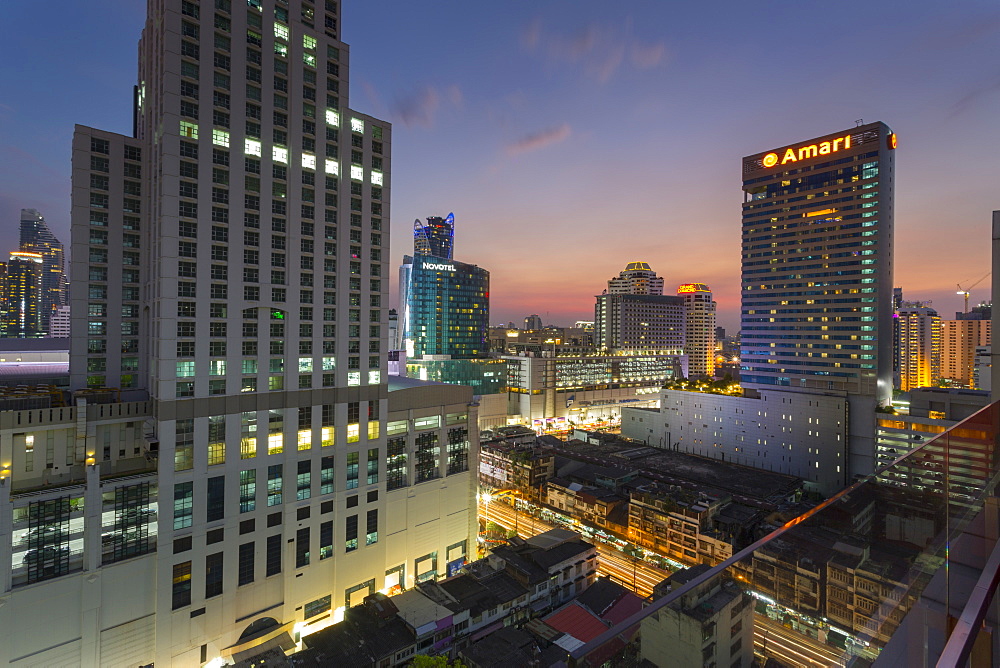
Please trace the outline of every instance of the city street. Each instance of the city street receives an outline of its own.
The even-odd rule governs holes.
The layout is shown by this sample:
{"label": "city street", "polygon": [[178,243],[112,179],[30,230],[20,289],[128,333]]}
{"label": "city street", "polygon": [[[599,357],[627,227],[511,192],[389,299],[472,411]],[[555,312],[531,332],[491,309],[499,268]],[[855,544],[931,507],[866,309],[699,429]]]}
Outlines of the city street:
{"label": "city street", "polygon": [[[754,644],[756,653],[774,657],[790,666],[813,668],[845,665],[844,654],[835,648],[784,626],[760,614],[754,613]],[[598,573],[633,589],[641,596],[649,596],[654,585],[666,578],[670,572],[633,558],[605,544],[596,543],[598,554]],[[497,501],[486,503],[480,502],[479,507],[484,519],[494,522],[506,529],[516,529],[520,536],[529,537],[554,528],[565,528],[558,524],[545,522],[530,514],[515,509],[503,502]]]}
{"label": "city street", "polygon": [[805,666],[811,668],[825,668],[831,666],[845,666],[845,660],[842,653],[835,648],[784,626],[778,622],[759,614],[755,614],[754,635],[755,652],[777,659],[791,666]]}
{"label": "city street", "polygon": [[[598,572],[634,590],[640,595],[644,597],[651,595],[653,586],[668,576],[669,572],[651,565],[639,559],[635,559],[601,543],[596,543],[598,554]],[[483,518],[507,529],[517,529],[518,534],[523,537],[529,537],[554,528],[565,528],[555,524],[547,523],[527,513],[521,512],[502,502],[494,501],[488,504],[479,503]]]}

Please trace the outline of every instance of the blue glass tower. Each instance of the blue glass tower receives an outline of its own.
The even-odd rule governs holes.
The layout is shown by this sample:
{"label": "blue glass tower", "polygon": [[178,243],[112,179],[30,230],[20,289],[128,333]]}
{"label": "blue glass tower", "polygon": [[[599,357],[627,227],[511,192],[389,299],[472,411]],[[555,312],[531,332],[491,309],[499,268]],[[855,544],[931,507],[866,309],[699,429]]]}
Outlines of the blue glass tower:
{"label": "blue glass tower", "polygon": [[414,254],[419,255],[428,255],[449,260],[453,258],[454,233],[454,214],[450,212],[446,218],[436,217],[428,217],[426,225],[422,225],[418,218],[414,223]]}
{"label": "blue glass tower", "polygon": [[449,356],[453,359],[472,359],[486,357],[488,352],[489,302],[489,271],[474,265],[458,262],[445,257],[418,254],[414,256],[404,256],[404,263],[400,269],[401,303],[400,322],[401,338],[408,357]]}

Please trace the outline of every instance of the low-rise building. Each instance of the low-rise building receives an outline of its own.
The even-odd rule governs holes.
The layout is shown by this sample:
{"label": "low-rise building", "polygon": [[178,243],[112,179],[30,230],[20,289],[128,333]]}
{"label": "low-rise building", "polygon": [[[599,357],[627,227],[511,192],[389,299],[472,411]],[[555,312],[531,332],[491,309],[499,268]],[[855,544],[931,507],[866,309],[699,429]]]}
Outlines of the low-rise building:
{"label": "low-rise building", "polygon": [[609,517],[618,506],[627,504],[627,500],[610,489],[569,482],[559,478],[554,478],[545,483],[546,494],[544,502],[550,506],[577,520],[590,526],[607,527]]}
{"label": "low-rise building", "polygon": [[819,391],[807,391],[796,388],[795,392],[778,389],[745,390],[737,395],[667,389],[662,390],[659,412],[625,410],[622,417],[622,435],[658,447],[799,477],[805,481],[807,489],[828,496],[844,488],[848,481],[848,403],[845,397]]}
{"label": "low-rise building", "polygon": [[662,555],[667,556],[685,563],[716,565],[733,556],[733,547],[721,532],[715,529],[713,519],[731,499],[727,496],[687,492],[677,486],[650,486],[632,492],[629,505],[629,517],[628,538],[636,544]]}
{"label": "low-rise building", "polygon": [[554,474],[554,456],[547,448],[536,445],[517,445],[505,443],[494,442],[482,445],[479,475],[480,484],[485,487],[495,489],[519,489],[528,497],[537,500],[544,495],[544,485]]}
{"label": "low-rise building", "polygon": [[593,545],[584,541],[577,532],[561,529],[553,529],[526,540],[495,548],[487,559],[492,566],[503,569],[529,591],[529,599],[533,609],[542,610],[567,602],[595,581],[597,570],[597,551]]}
{"label": "low-rise building", "polygon": [[[641,621],[641,657],[657,666],[713,666],[739,668],[749,668],[753,660],[753,608],[751,596],[736,581],[722,577],[714,577],[698,585]],[[683,571],[667,579],[677,578]],[[689,583],[694,577],[683,580]]]}

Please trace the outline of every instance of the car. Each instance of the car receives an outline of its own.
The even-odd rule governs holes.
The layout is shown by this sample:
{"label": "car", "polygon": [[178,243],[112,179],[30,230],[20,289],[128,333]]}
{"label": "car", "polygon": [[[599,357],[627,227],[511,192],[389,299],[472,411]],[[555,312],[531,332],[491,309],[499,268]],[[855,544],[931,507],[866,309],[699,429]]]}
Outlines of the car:
{"label": "car", "polygon": [[24,563],[38,565],[68,557],[70,551],[68,546],[46,546],[27,551],[24,556]]}
{"label": "car", "polygon": [[43,526],[32,528],[21,537],[19,544],[24,545],[41,545],[53,542],[57,542],[63,534],[61,527],[53,525],[43,525]]}

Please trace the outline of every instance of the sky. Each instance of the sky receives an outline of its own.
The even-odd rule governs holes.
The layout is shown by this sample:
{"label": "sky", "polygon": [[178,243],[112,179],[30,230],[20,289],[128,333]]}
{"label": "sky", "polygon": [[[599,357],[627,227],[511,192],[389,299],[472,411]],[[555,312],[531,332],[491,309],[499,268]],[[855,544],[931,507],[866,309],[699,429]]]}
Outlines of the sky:
{"label": "sky", "polygon": [[[830,3],[791,0],[687,2],[656,0],[516,0],[504,3],[343,0],[342,38],[351,46],[350,106],[393,123],[391,182],[392,265],[412,251],[412,220],[456,213],[456,258],[491,271],[491,322],[506,323],[537,312],[548,325],[593,319],[594,298],[629,261],[646,261],[672,287],[692,281],[710,285],[719,304],[719,324],[734,332],[739,326],[741,157],[852,127],[858,119],[887,122],[900,139],[896,158],[895,281],[908,300],[930,300],[944,318],[963,308],[955,284],[972,285],[989,271],[990,212],[1000,208],[1000,58],[1000,7],[995,1],[853,0]],[[20,208],[38,208],[68,246],[71,136],[76,123],[124,133],[131,132],[131,87],[135,81],[136,46],[146,10],[141,0],[57,0],[43,14],[34,0],[6,0],[0,33],[0,244],[15,249]],[[989,299],[989,279],[972,289],[971,303]]]}

